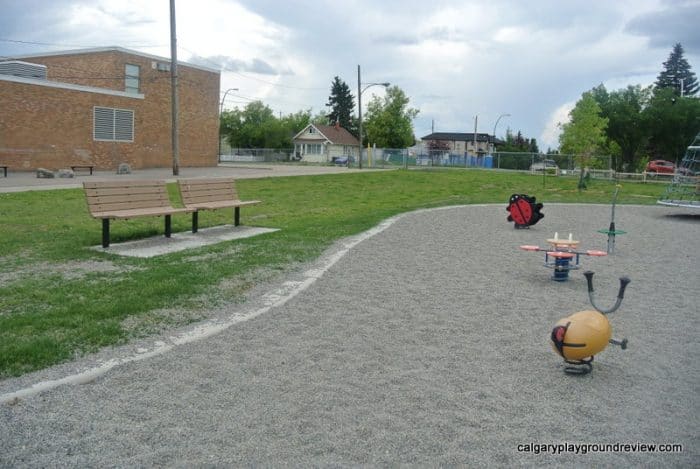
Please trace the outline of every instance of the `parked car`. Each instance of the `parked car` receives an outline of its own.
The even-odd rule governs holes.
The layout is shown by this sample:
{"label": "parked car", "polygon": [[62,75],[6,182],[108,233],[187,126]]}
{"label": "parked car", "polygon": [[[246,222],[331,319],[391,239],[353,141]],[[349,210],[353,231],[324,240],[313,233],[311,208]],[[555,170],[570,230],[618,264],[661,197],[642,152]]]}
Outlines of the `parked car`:
{"label": "parked car", "polygon": [[552,171],[557,173],[559,172],[559,168],[555,161],[550,159],[546,159],[541,162],[533,163],[530,167],[530,171]]}
{"label": "parked car", "polygon": [[345,156],[341,157],[338,157],[334,158],[333,163],[337,165],[344,165],[353,164],[355,160],[356,159],[352,156]]}
{"label": "parked car", "polygon": [[653,173],[672,174],[675,172],[675,163],[665,160],[652,160],[648,162],[645,170],[649,173]]}

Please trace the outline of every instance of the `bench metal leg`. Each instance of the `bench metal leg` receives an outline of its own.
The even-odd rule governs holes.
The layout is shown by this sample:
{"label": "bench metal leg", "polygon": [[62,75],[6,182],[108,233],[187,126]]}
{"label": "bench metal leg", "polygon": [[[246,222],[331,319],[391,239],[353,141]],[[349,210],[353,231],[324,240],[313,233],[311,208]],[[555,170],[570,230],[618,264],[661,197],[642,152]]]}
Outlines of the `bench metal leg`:
{"label": "bench metal leg", "polygon": [[240,222],[240,207],[235,207],[234,210],[234,226],[239,226]]}
{"label": "bench metal leg", "polygon": [[170,238],[171,236],[171,215],[165,215],[165,237]]}
{"label": "bench metal leg", "polygon": [[110,239],[110,234],[109,229],[110,225],[110,221],[108,218],[104,218],[103,220],[102,218],[102,246],[103,248],[107,248],[109,247]]}
{"label": "bench metal leg", "polygon": [[195,211],[193,212],[192,213],[192,233],[197,233],[198,229],[198,213],[199,212]]}

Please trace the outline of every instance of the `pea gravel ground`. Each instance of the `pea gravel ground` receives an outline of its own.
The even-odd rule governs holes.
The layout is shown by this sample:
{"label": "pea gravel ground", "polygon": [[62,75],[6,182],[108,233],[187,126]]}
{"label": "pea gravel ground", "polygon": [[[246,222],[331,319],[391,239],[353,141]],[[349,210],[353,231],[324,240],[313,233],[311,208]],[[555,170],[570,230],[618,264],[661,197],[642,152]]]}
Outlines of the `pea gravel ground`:
{"label": "pea gravel ground", "polygon": [[[7,397],[34,384],[73,375],[112,359],[105,373],[82,374],[78,384],[65,384],[0,404],[0,467],[47,467],[386,466],[471,466],[700,467],[700,355],[698,319],[700,292],[700,212],[666,207],[617,206],[616,225],[629,233],[618,237],[615,255],[601,258],[582,257],[582,267],[565,283],[552,282],[542,254],[517,250],[521,244],[543,244],[555,232],[582,240],[582,249],[606,249],[606,236],[595,232],[609,226],[610,206],[544,205],[545,219],[528,230],[513,230],[503,204],[418,211],[396,217],[366,235],[341,241],[318,261],[273,284],[257,287],[247,302],[212,313],[213,319],[200,327],[117,348],[21,378],[0,382],[0,395]],[[613,305],[620,275],[632,278],[621,309],[609,316],[616,336],[630,339],[627,351],[611,346],[596,356],[592,374],[578,377],[564,375],[561,362],[549,347],[548,336],[555,321],[578,310],[590,309],[582,270],[593,269],[596,301],[605,308]],[[526,444],[681,444],[681,452],[568,452],[535,454]],[[199,340],[176,340],[189,334]]]}

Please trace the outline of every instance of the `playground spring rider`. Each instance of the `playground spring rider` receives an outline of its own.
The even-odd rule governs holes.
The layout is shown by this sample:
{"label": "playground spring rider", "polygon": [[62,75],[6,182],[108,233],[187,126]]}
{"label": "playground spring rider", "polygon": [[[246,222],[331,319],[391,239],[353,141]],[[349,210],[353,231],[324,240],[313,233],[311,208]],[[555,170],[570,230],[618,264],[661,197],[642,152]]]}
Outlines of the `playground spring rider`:
{"label": "playground spring rider", "polygon": [[545,215],[540,212],[544,204],[536,202],[536,197],[523,194],[512,194],[509,200],[509,204],[506,209],[511,214],[507,217],[507,221],[514,222],[514,227],[517,229],[530,228],[528,227],[535,224]]}
{"label": "playground spring rider", "polygon": [[537,251],[545,253],[545,267],[553,269],[552,280],[559,282],[567,281],[569,277],[569,271],[579,269],[579,261],[581,255],[596,256],[606,256],[607,252],[596,250],[577,251],[580,240],[574,240],[570,233],[568,239],[560,238],[555,231],[554,238],[546,240],[550,247],[549,249],[540,247],[535,245],[521,245],[520,249],[527,251]]}
{"label": "playground spring rider", "polygon": [[620,346],[623,350],[627,348],[627,339],[617,340],[612,338],[612,330],[606,315],[613,312],[619,308],[623,299],[625,289],[631,280],[627,277],[621,277],[619,290],[616,302],[612,308],[605,310],[596,306],[593,296],[593,289],[592,280],[594,273],[587,270],[584,274],[587,280],[589,299],[596,311],[589,310],[577,312],[557,322],[551,333],[551,339],[553,347],[566,363],[564,371],[570,374],[588,374],[592,369],[592,364],[595,354],[600,352],[606,348],[608,343]]}

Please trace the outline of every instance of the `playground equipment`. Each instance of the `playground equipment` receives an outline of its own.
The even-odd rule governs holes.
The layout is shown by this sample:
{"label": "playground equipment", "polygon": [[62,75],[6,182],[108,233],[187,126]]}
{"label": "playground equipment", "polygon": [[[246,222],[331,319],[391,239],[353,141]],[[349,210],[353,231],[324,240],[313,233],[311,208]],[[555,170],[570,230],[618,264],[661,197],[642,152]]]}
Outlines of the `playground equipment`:
{"label": "playground equipment", "polygon": [[599,233],[608,234],[607,253],[609,254],[613,254],[615,245],[615,235],[625,234],[627,232],[620,230],[616,230],[615,225],[615,209],[617,196],[619,191],[620,185],[616,185],[615,191],[613,195],[612,206],[611,221],[608,229],[597,230]]}
{"label": "playground equipment", "polygon": [[536,251],[545,253],[545,267],[552,268],[553,272],[552,280],[560,282],[568,281],[569,275],[569,271],[579,269],[580,256],[583,255],[598,257],[607,255],[605,251],[594,250],[580,251],[576,250],[581,241],[575,240],[570,232],[568,239],[560,239],[556,231],[554,237],[546,240],[551,248],[543,248],[533,245],[521,245],[520,249],[527,251]]}
{"label": "playground equipment", "polygon": [[698,133],[691,145],[687,147],[685,154],[673,177],[671,184],[668,185],[662,198],[657,201],[658,204],[669,206],[691,208],[700,208],[700,133]]}
{"label": "playground equipment", "polygon": [[626,286],[632,281],[627,277],[621,277],[619,290],[616,302],[612,307],[606,310],[597,307],[594,300],[592,280],[594,273],[587,270],[584,274],[587,280],[589,300],[596,311],[588,310],[577,312],[557,322],[551,333],[551,339],[554,350],[563,358],[567,365],[563,370],[568,374],[588,374],[592,369],[592,363],[595,355],[605,349],[609,343],[620,346],[624,351],[627,347],[627,339],[618,340],[612,338],[612,329],[606,315],[617,310],[621,304]]}
{"label": "playground equipment", "polygon": [[536,197],[523,194],[512,194],[509,200],[509,204],[506,209],[511,214],[507,217],[507,221],[514,222],[514,229],[530,228],[528,227],[535,224],[545,215],[540,212],[544,205],[541,203],[536,203]]}

